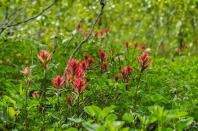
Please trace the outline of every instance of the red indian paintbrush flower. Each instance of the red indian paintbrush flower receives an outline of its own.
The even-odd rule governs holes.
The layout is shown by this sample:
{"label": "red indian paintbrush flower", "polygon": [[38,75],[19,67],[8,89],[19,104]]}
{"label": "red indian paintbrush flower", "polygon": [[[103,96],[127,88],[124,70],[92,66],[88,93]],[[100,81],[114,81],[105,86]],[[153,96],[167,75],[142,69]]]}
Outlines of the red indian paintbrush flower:
{"label": "red indian paintbrush flower", "polygon": [[198,38],[196,41],[195,39],[195,44],[198,44]]}
{"label": "red indian paintbrush flower", "polygon": [[145,45],[141,45],[140,47],[139,45],[139,49],[143,52],[146,50],[146,46]]}
{"label": "red indian paintbrush flower", "polygon": [[36,98],[40,97],[41,93],[39,91],[35,90],[33,91],[31,91],[30,94],[33,98]]}
{"label": "red indian paintbrush flower", "polygon": [[141,67],[141,72],[142,72],[146,69],[147,69],[150,63],[149,59],[150,57],[148,53],[144,52],[143,51],[141,55],[137,57],[137,59]]}
{"label": "red indian paintbrush flower", "polygon": [[85,60],[83,60],[80,64],[80,65],[83,70],[87,70],[89,66],[89,63]]}
{"label": "red indian paintbrush flower", "polygon": [[82,31],[83,25],[84,24],[80,23],[76,25],[76,30],[79,31],[77,32]]}
{"label": "red indian paintbrush flower", "polygon": [[92,64],[94,62],[94,58],[91,57],[90,54],[86,53],[84,54],[85,60],[89,63],[87,64]]}
{"label": "red indian paintbrush flower", "polygon": [[106,52],[104,50],[100,49],[99,50],[99,56],[101,60],[101,61],[105,61],[105,60],[107,56]]}
{"label": "red indian paintbrush flower", "polygon": [[94,58],[90,57],[89,57],[87,61],[88,61],[89,65],[90,64],[94,63]]}
{"label": "red indian paintbrush flower", "polygon": [[49,62],[50,58],[51,58],[49,53],[45,50],[41,50],[38,55],[38,58],[43,64],[47,64],[45,63]]}
{"label": "red indian paintbrush flower", "polygon": [[127,49],[129,49],[130,45],[131,44],[127,41],[125,41],[124,44]]}
{"label": "red indian paintbrush flower", "polygon": [[26,76],[31,74],[32,70],[33,69],[29,67],[25,67],[21,72],[22,74]]}
{"label": "red indian paintbrush flower", "polygon": [[67,82],[71,80],[72,80],[73,76],[71,70],[67,69],[64,70],[65,76],[65,81]]}
{"label": "red indian paintbrush flower", "polygon": [[120,74],[116,74],[114,77],[115,81],[118,81],[120,77]]}
{"label": "red indian paintbrush flower", "polygon": [[86,84],[86,80],[80,77],[80,78],[75,79],[73,82],[73,86],[74,90],[77,90],[79,94],[80,93],[84,93],[83,92],[85,89],[87,85]]}
{"label": "red indian paintbrush flower", "polygon": [[56,87],[60,88],[64,86],[65,82],[65,78],[61,76],[59,76],[59,75],[55,77],[52,81],[53,85]]}
{"label": "red indian paintbrush flower", "polygon": [[94,35],[96,38],[102,37],[103,36],[103,32],[99,31],[96,31]]}
{"label": "red indian paintbrush flower", "polygon": [[68,104],[68,105],[72,106],[73,98],[72,96],[68,96],[67,95],[66,100]]}
{"label": "red indian paintbrush flower", "polygon": [[76,72],[79,66],[79,64],[78,60],[74,59],[70,59],[68,62],[68,70],[71,70],[74,74]]}
{"label": "red indian paintbrush flower", "polygon": [[128,78],[131,74],[133,70],[131,66],[126,66],[125,68],[121,70],[121,74],[124,79],[128,79]]}
{"label": "red indian paintbrush flower", "polygon": [[66,74],[65,80],[68,81],[72,80],[72,76],[73,78],[72,74]]}
{"label": "red indian paintbrush flower", "polygon": [[78,77],[82,77],[84,74],[84,70],[82,68],[78,68],[76,72],[75,71],[75,76]]}
{"label": "red indian paintbrush flower", "polygon": [[133,44],[136,49],[138,46],[138,42],[136,40]]}
{"label": "red indian paintbrush flower", "polygon": [[102,62],[100,65],[101,71],[107,71],[108,64],[106,63],[108,62]]}
{"label": "red indian paintbrush flower", "polygon": [[86,53],[84,55],[85,60],[88,60],[89,57],[91,57],[90,54]]}
{"label": "red indian paintbrush flower", "polygon": [[102,32],[104,32],[106,34],[110,32],[110,29],[107,27],[103,29]]}

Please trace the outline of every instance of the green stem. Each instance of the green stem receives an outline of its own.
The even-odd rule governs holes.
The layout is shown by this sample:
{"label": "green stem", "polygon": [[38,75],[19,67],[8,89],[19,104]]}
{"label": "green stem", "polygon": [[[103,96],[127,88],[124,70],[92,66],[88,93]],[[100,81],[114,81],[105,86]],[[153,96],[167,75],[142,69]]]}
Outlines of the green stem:
{"label": "green stem", "polygon": [[44,68],[44,76],[41,86],[41,100],[40,104],[41,110],[41,117],[42,121],[41,128],[42,131],[45,130],[45,111],[46,111],[45,107],[46,93],[45,94],[46,90],[46,86],[45,88],[46,81],[45,83],[46,79],[46,68]]}
{"label": "green stem", "polygon": [[137,83],[138,81],[137,86],[135,92],[135,109],[137,106],[137,102],[138,98],[137,100],[138,94],[138,90],[139,88],[142,75],[143,72],[141,70],[138,78],[138,79]]}
{"label": "green stem", "polygon": [[78,106],[77,104],[78,108],[77,106],[78,113],[77,111],[78,116],[80,116],[80,93],[78,96]]}
{"label": "green stem", "polygon": [[60,96],[60,90],[58,88],[57,93],[57,110],[59,113],[59,123],[58,127],[60,128],[61,124],[61,118],[60,105],[60,99],[59,94]]}
{"label": "green stem", "polygon": [[26,89],[25,102],[25,130],[28,130],[28,109],[27,111],[28,103],[28,93],[29,85],[29,81],[27,77],[27,85]]}

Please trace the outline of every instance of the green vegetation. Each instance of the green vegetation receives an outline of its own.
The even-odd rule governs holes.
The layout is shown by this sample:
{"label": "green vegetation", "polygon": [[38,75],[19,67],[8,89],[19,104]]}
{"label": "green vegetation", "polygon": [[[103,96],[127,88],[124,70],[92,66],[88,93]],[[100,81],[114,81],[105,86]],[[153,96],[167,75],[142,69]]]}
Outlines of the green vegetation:
{"label": "green vegetation", "polygon": [[174,130],[179,131],[187,130],[194,131],[198,130],[198,37],[198,30],[197,26],[198,22],[198,0],[141,0],[136,1],[128,0],[85,0],[87,1],[73,0],[0,0],[0,119],[0,130],[22,130],[33,131],[42,130],[89,131],[131,131],[135,130],[146,131],[170,131]]}

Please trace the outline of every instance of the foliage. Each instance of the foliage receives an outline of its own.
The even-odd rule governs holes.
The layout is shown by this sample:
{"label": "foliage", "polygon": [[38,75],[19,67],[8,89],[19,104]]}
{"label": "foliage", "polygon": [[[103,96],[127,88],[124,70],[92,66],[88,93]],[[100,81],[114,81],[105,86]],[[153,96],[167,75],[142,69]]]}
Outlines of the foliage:
{"label": "foliage", "polygon": [[[136,1],[128,0],[107,0],[103,14],[93,31],[90,37],[78,51],[76,55],[71,58],[71,55],[80,42],[86,38],[87,34],[99,12],[100,8],[100,0],[88,0],[84,1],[76,0],[52,0],[48,1],[42,0],[0,0],[0,94],[0,130],[58,130],[75,131],[79,130],[98,131],[111,131],[152,130],[167,131],[176,130],[180,131],[185,130],[197,130],[198,116],[197,110],[198,100],[197,101],[198,66],[197,51],[198,47],[197,28],[198,2],[195,0],[180,0],[176,1],[172,0],[140,0]],[[8,26],[22,21],[37,15],[39,16],[30,21],[14,26]],[[43,12],[43,9],[52,4],[50,8]]]}

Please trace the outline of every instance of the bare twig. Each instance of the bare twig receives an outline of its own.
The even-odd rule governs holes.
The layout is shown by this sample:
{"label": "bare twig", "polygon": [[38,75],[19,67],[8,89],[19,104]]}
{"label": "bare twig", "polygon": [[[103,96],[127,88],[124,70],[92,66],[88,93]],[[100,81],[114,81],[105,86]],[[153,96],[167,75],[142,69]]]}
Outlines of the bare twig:
{"label": "bare twig", "polygon": [[[16,17],[17,19],[27,6],[31,4],[31,2],[35,2],[31,0],[29,0],[24,6],[18,9],[17,9],[13,12],[11,12],[13,13],[9,16],[8,21],[3,25],[6,26],[12,23],[16,20]],[[39,0],[34,0],[37,1]],[[11,20],[11,18],[12,18],[12,19]]]}
{"label": "bare twig", "polygon": [[106,4],[106,0],[101,0],[100,5],[101,5],[100,12],[97,17],[95,21],[93,23],[91,27],[91,29],[88,34],[86,38],[85,38],[80,42],[79,43],[70,56],[69,59],[73,58],[74,56],[82,46],[91,36],[95,26],[101,17],[102,17],[105,4]]}
{"label": "bare twig", "polygon": [[32,17],[26,19],[13,24],[11,24],[5,25],[5,26],[0,28],[0,36],[1,34],[1,33],[7,29],[8,28],[20,25],[21,24],[23,24],[33,20],[40,16],[44,13],[54,5],[55,5],[55,3],[59,0],[53,0],[55,1],[46,7],[40,12],[36,15]]}

